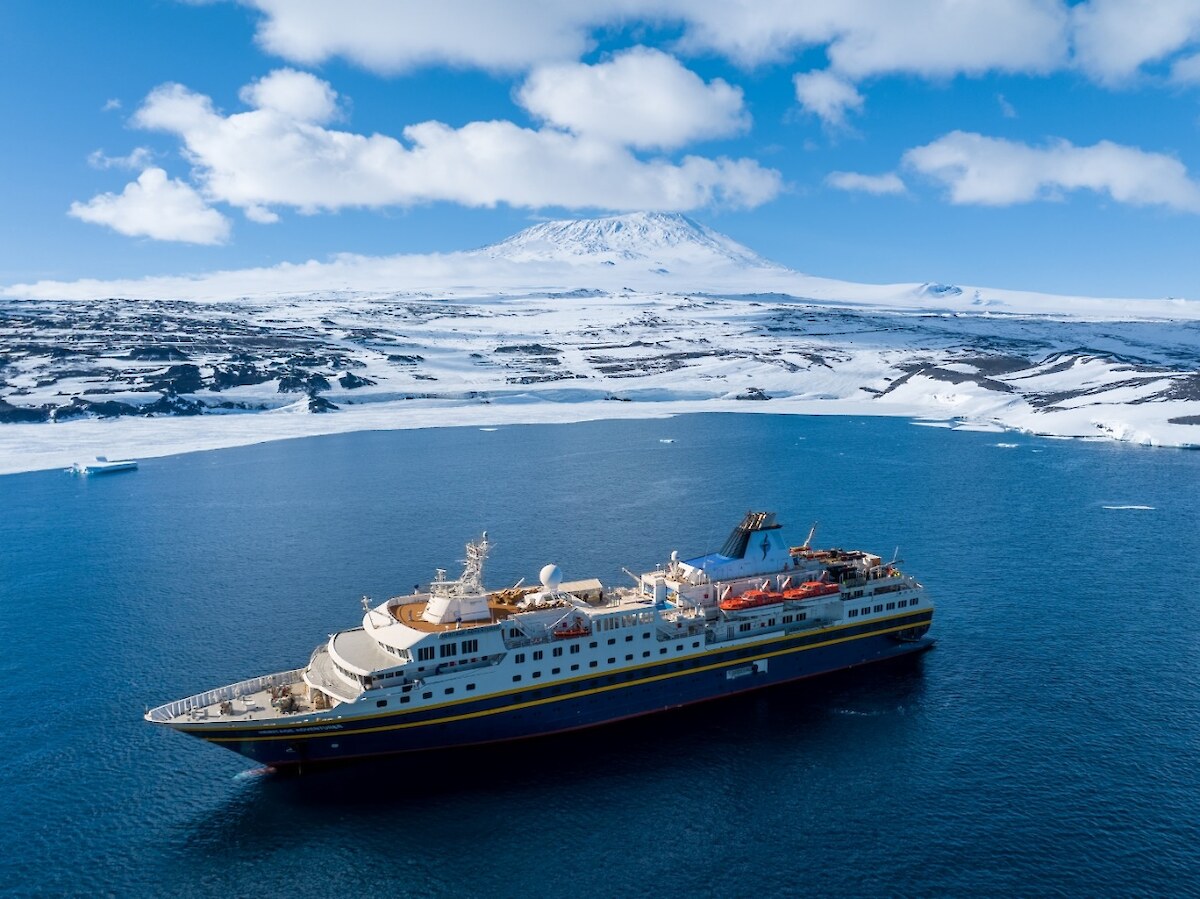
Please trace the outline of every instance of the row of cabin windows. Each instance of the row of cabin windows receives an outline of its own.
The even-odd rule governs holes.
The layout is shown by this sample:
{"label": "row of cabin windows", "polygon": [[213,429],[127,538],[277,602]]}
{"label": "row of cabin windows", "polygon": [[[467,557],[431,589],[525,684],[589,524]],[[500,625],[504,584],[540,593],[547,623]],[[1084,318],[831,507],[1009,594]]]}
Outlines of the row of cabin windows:
{"label": "row of cabin windows", "polygon": [[[515,674],[511,677],[513,682],[521,682],[524,676],[520,674]],[[541,671],[535,671],[531,673],[531,678],[536,679],[541,677]],[[641,658],[650,658],[652,653],[648,650],[644,650]],[[590,668],[598,668],[598,661],[593,660],[588,663]],[[634,654],[625,654],[625,662],[634,660]],[[616,657],[608,657],[606,664],[616,664]],[[552,668],[551,675],[561,674],[561,668]],[[658,650],[660,655],[665,655],[668,651],[667,647],[662,647]],[[579,664],[572,664],[570,671],[579,671]],[[681,643],[676,646],[676,651],[683,651],[685,645]],[[692,642],[692,648],[700,648],[700,641]],[[523,661],[522,654],[517,654],[516,661]]]}
{"label": "row of cabin windows", "polygon": [[[442,658],[451,658],[459,654],[460,647],[462,655],[470,655],[478,652],[478,639],[461,640],[461,644],[453,642],[442,643],[437,649],[437,654]],[[417,647],[417,661],[429,661],[435,658],[435,646]]]}
{"label": "row of cabin windows", "polygon": [[597,620],[597,630],[609,630],[627,627],[633,627],[639,624],[650,624],[653,620],[653,612],[645,611],[636,613],[610,616]]}
{"label": "row of cabin windows", "polygon": [[910,604],[915,607],[918,603],[917,599],[910,600],[901,600],[884,604],[876,604],[873,608],[870,606],[865,606],[860,609],[853,609],[848,611],[847,617],[851,618],[869,614],[873,612],[877,614],[886,610],[889,611],[899,608],[907,608]]}
{"label": "row of cabin windows", "polygon": [[[541,698],[547,696],[567,694],[575,690],[577,686],[569,684],[557,684],[526,692],[523,696],[529,698]],[[637,679],[641,674],[637,672],[629,671],[599,677],[588,682],[588,686],[605,686]],[[673,672],[683,670],[691,665],[691,663],[676,662],[665,665],[662,670]],[[596,667],[597,663],[593,661],[589,663],[589,667]],[[573,671],[579,666],[572,666]]]}
{"label": "row of cabin windows", "polygon": [[[464,690],[468,692],[476,691],[476,683],[469,683],[465,685]],[[402,695],[399,699],[400,704],[408,704],[411,700],[410,695]],[[387,707],[389,700],[385,699],[381,699],[376,702],[377,707]],[[454,687],[448,687],[444,689],[444,695],[452,695],[456,692]],[[422,699],[431,699],[433,695],[433,691],[427,691],[422,693]]]}
{"label": "row of cabin windows", "polygon": [[[803,612],[793,615],[789,614],[782,617],[782,624],[789,624],[795,621],[803,621],[807,619],[807,613]],[[776,626],[777,620],[773,617],[763,621],[758,622],[756,627],[763,628],[768,628]],[[754,622],[743,622],[739,624],[739,632],[748,632],[756,626]]]}

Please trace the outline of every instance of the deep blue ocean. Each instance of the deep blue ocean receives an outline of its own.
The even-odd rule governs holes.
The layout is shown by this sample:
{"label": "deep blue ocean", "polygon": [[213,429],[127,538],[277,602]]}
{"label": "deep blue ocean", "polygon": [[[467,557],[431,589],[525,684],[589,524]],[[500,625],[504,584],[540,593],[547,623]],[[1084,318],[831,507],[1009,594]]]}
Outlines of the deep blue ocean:
{"label": "deep blue ocean", "polygon": [[[58,471],[0,477],[0,893],[135,896],[1063,896],[1200,895],[1200,453],[927,428],[893,419],[704,414],[666,420],[348,434],[148,460],[138,472],[83,480]],[[775,510],[797,544],[818,519],[817,545],[898,552],[935,601],[937,647],[925,655],[576,735],[433,757],[383,759],[291,778],[246,775],[248,759],[143,722],[144,707],[257,674],[300,666],[330,631],[358,624],[363,593],[378,601],[431,578],[435,565],[457,571],[464,543],[486,528],[494,544],[486,580],[498,588],[559,562],[567,579],[597,576],[614,583],[669,557],[716,549],[747,508]]]}

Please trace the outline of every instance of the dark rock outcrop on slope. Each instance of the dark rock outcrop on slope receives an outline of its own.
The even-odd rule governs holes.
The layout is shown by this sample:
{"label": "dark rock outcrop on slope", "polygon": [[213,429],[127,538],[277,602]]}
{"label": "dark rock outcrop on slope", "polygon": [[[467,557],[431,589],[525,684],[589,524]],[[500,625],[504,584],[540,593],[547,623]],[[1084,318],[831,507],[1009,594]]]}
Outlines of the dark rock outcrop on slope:
{"label": "dark rock outcrop on slope", "polygon": [[377,382],[369,378],[362,377],[346,371],[338,380],[339,385],[346,390],[355,389],[367,386],[374,386]]}
{"label": "dark rock outcrop on slope", "polygon": [[317,373],[309,374],[302,372],[294,372],[279,378],[278,393],[307,392],[313,394],[330,389],[330,384],[325,377]]}

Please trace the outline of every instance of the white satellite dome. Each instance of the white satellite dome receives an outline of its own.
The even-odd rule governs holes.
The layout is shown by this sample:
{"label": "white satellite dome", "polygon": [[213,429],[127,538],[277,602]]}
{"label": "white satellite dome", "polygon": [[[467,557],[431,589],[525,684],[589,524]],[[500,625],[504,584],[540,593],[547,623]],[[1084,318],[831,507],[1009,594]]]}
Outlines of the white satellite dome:
{"label": "white satellite dome", "polygon": [[547,564],[541,570],[539,575],[541,583],[546,590],[552,592],[557,592],[562,580],[562,572],[558,565],[554,564]]}

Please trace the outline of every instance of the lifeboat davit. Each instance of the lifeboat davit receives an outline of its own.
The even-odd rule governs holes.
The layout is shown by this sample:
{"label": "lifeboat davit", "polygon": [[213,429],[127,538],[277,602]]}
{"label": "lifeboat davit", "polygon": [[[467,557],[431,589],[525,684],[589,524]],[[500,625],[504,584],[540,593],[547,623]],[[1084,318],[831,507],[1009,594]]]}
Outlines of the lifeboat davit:
{"label": "lifeboat davit", "polygon": [[725,611],[737,611],[780,603],[784,598],[785,594],[764,590],[749,590],[737,596],[722,600],[718,606]]}
{"label": "lifeboat davit", "polygon": [[784,591],[783,598],[790,600],[801,600],[839,593],[839,584],[820,581],[809,581],[802,584],[798,587]]}

